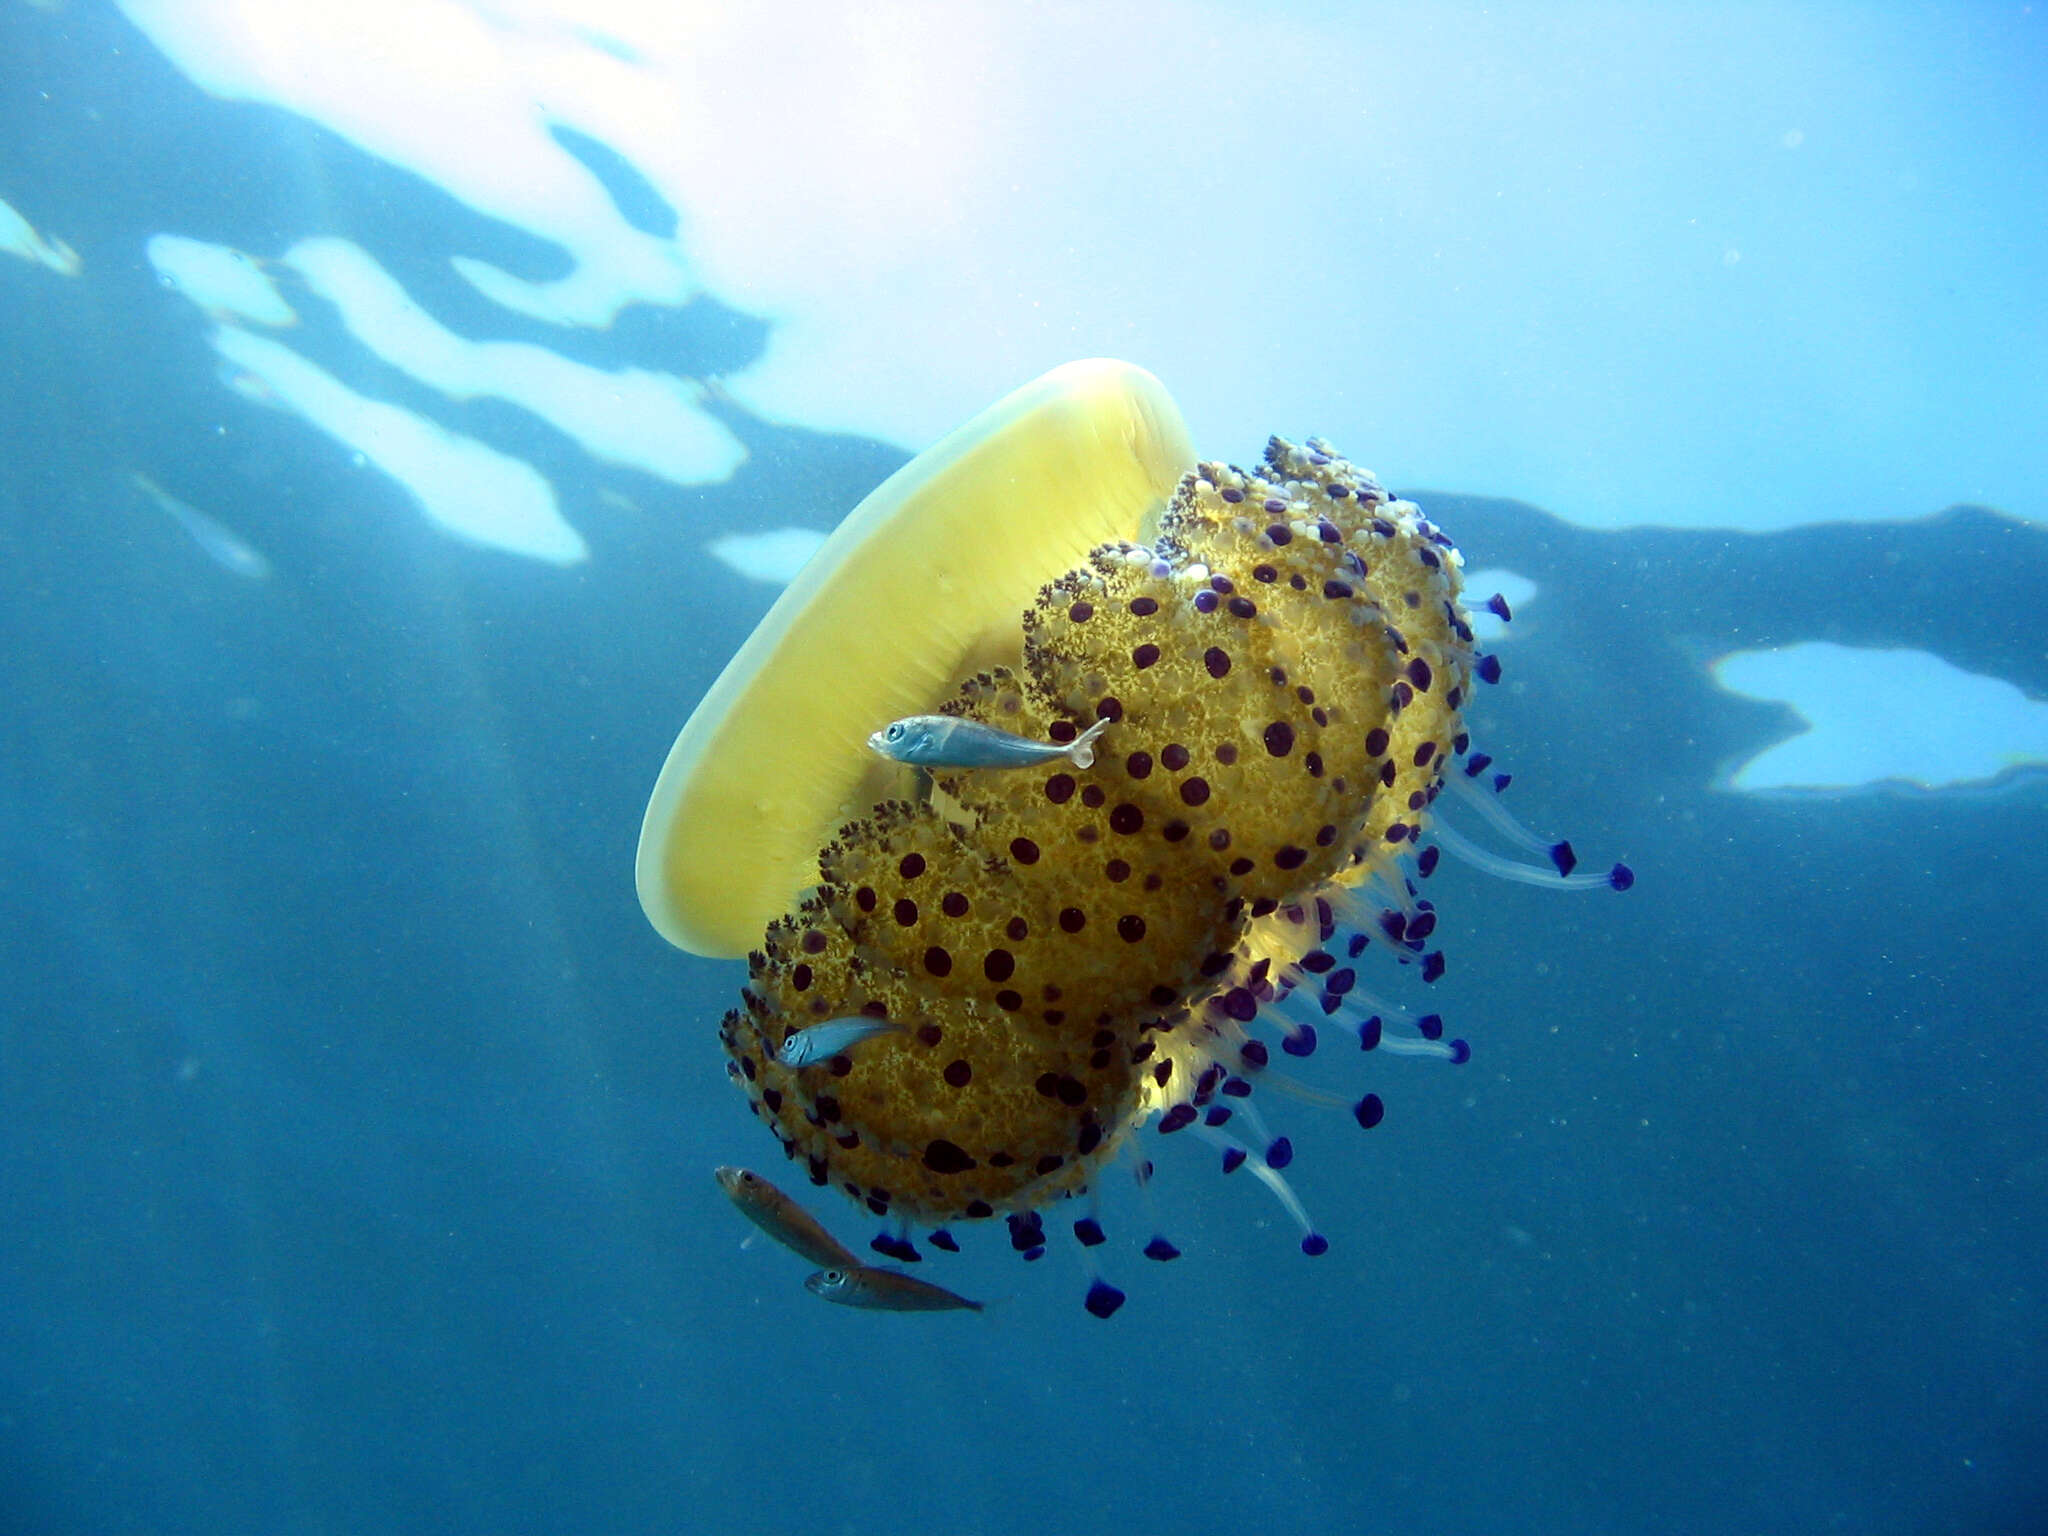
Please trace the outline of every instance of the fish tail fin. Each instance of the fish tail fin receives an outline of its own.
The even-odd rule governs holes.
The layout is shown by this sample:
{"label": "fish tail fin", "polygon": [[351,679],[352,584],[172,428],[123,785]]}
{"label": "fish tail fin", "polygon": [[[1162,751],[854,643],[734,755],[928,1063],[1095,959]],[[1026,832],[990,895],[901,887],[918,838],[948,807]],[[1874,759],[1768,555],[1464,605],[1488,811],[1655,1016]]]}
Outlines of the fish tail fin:
{"label": "fish tail fin", "polygon": [[1095,756],[1094,743],[1096,738],[1113,722],[1105,716],[1080,734],[1067,750],[1067,756],[1077,768],[1086,769],[1092,766]]}

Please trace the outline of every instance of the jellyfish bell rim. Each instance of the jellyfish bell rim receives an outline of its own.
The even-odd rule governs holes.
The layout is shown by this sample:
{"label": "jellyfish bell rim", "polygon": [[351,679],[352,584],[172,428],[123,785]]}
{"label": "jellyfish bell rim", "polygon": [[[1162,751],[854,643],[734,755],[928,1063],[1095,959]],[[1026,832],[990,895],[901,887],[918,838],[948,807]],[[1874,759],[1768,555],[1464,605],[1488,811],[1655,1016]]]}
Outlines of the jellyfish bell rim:
{"label": "jellyfish bell rim", "polygon": [[1105,543],[1145,538],[1196,455],[1181,413],[1159,380],[1142,367],[1112,359],[1086,359],[1056,368],[1005,396],[899,469],[857,505],[793,580],[714,681],[675,739],[649,798],[636,857],[636,888],[654,929],[680,949],[711,957],[742,957],[817,874],[816,855],[843,822],[882,795],[905,771],[872,755],[866,738],[886,721],[934,709],[975,671],[1020,657],[1019,617],[1042,588]]}

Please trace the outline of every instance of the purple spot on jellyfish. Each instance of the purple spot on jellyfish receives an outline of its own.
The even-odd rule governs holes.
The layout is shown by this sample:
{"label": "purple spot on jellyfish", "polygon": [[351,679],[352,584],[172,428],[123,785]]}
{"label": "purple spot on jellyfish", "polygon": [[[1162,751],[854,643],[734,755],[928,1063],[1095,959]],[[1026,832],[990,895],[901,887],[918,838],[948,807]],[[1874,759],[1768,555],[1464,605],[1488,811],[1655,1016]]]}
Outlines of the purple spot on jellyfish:
{"label": "purple spot on jellyfish", "polygon": [[932,1172],[944,1175],[966,1172],[978,1166],[977,1161],[957,1145],[944,1139],[934,1139],[927,1144],[922,1157],[923,1165]]}
{"label": "purple spot on jellyfish", "polygon": [[1085,1302],[1086,1311],[1100,1319],[1108,1319],[1125,1303],[1126,1294],[1120,1289],[1097,1277],[1091,1283]]}

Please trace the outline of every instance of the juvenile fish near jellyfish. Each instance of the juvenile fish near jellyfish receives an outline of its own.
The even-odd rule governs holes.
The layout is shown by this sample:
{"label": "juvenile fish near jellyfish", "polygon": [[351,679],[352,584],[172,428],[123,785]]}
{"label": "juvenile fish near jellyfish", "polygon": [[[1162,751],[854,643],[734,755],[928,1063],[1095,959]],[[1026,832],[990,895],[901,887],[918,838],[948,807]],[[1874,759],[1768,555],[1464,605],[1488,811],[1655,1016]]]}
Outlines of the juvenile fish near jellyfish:
{"label": "juvenile fish near jellyfish", "polygon": [[907,1311],[984,1310],[984,1305],[942,1287],[896,1270],[856,1265],[827,1268],[807,1277],[805,1287],[813,1294],[842,1305],[871,1310]]}
{"label": "juvenile fish near jellyfish", "polygon": [[893,722],[868,738],[869,747],[885,758],[917,767],[960,769],[1029,767],[1065,759],[1081,770],[1093,765],[1095,740],[1113,721],[1101,718],[1070,742],[1039,742],[975,720],[940,714],[910,716]]}
{"label": "juvenile fish near jellyfish", "polygon": [[831,1271],[860,1268],[858,1257],[835,1239],[815,1219],[782,1190],[752,1171],[728,1165],[713,1169],[716,1180],[738,1209],[763,1231],[805,1259]]}
{"label": "juvenile fish near jellyfish", "polygon": [[885,1019],[858,1016],[830,1020],[793,1031],[775,1051],[775,1059],[786,1067],[797,1068],[815,1065],[879,1034],[900,1031],[903,1027]]}

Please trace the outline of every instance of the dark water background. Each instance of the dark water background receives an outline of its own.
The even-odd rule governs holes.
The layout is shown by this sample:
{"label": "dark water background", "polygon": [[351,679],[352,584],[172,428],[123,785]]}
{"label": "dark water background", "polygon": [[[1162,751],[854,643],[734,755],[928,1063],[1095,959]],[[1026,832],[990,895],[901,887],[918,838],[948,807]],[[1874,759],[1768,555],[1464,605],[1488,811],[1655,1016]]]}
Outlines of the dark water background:
{"label": "dark water background", "polygon": [[[1793,728],[1783,712],[1713,692],[1701,667],[1725,649],[1812,639],[1919,646],[2047,696],[2048,536],[1982,511],[1770,536],[1577,530],[1529,507],[1410,488],[1480,563],[1512,566],[1545,588],[1474,731],[1515,772],[1521,814],[1639,872],[1632,894],[1557,897],[1446,868],[1436,881],[1452,972],[1429,998],[1475,1045],[1461,1070],[1326,1048],[1303,1075],[1389,1103],[1382,1128],[1275,1098],[1330,1255],[1310,1262],[1263,1190],[1154,1135],[1156,1217],[1187,1253],[1171,1266],[1113,1258],[1131,1304],[1106,1326],[1086,1316],[1067,1244],[1030,1268],[982,1232],[936,1278],[999,1302],[983,1317],[873,1316],[816,1304],[790,1255],[753,1245],[707,1175],[717,1161],[770,1166],[771,1145],[725,1082],[713,1031],[740,970],[670,951],[640,917],[630,876],[640,810],[672,733],[769,599],[701,555],[716,530],[832,521],[901,458],[876,445],[738,423],[754,455],[730,484],[686,493],[604,468],[509,407],[449,406],[322,335],[317,317],[294,340],[347,380],[527,456],[555,481],[594,558],[567,574],[454,543],[339,449],[220,390],[193,310],[156,286],[140,248],[159,227],[261,250],[288,234],[348,233],[464,334],[536,338],[446,275],[448,248],[538,275],[547,255],[283,115],[207,102],[116,21],[81,11],[59,29],[10,18],[0,116],[11,198],[80,248],[84,281],[0,260],[0,1097],[0,1531],[21,1532],[945,1531],[2010,1532],[2048,1530],[2044,1280],[2048,798],[2038,775],[1971,792],[1744,798],[1711,788],[1718,772]],[[709,372],[744,364],[765,328],[708,302],[585,342],[592,360]],[[274,581],[235,582],[127,486],[138,468],[203,504],[272,557]],[[1107,1216],[1126,1241],[1152,1219],[1116,1178]],[[869,1227],[836,1204],[820,1209],[850,1239]],[[1409,975],[1368,980],[1416,1004]]]}

